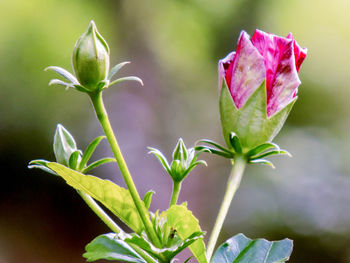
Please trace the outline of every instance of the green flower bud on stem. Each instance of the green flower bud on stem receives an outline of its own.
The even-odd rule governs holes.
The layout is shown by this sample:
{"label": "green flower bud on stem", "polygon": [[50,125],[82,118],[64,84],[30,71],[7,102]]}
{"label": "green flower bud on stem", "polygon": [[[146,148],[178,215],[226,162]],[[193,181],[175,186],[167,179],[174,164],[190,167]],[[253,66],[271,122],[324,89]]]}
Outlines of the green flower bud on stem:
{"label": "green flower bud on stem", "polygon": [[109,69],[109,48],[106,42],[97,30],[95,23],[91,21],[87,30],[79,39],[76,43],[73,53],[72,61],[75,74],[80,84],[89,90],[92,91],[97,90],[99,82],[107,80],[108,73]]}

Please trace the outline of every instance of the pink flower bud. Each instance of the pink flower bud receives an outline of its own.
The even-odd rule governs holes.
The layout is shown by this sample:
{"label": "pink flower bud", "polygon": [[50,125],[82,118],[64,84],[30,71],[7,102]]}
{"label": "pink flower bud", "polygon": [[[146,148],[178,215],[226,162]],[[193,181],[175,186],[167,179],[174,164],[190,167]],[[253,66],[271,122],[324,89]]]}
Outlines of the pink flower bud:
{"label": "pink flower bud", "polygon": [[236,133],[242,142],[243,147],[247,149],[267,141],[271,141],[283,125],[296,98],[298,87],[301,83],[298,74],[300,67],[306,56],[307,50],[300,47],[294,39],[291,33],[286,37],[281,37],[258,30],[256,30],[251,40],[246,32],[242,31],[239,38],[236,51],[229,54],[223,59],[219,61],[219,87],[222,88],[220,100],[220,108],[221,118],[225,139],[227,141],[231,132]]}
{"label": "pink flower bud", "polygon": [[302,63],[306,57],[307,50],[301,48],[294,39],[291,33],[285,38],[281,37],[258,30],[256,30],[251,40],[246,32],[242,31],[238,41],[237,51],[231,53],[225,58],[219,61],[219,74],[220,84],[224,78],[238,110],[243,106],[250,96],[261,84],[264,78],[266,82],[267,104],[267,114],[269,118],[290,103],[296,95],[298,87],[301,83],[298,76],[298,72]]}

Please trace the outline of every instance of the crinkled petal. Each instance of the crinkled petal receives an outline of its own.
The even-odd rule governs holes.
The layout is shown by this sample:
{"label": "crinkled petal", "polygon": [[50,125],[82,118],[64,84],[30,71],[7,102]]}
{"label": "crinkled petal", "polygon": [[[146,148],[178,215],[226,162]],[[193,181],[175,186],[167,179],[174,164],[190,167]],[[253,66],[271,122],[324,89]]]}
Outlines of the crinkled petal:
{"label": "crinkled petal", "polygon": [[277,36],[258,30],[256,30],[251,40],[253,44],[264,58],[265,59],[266,73],[267,104],[267,111],[268,117],[272,116],[291,102],[295,95],[298,87],[301,83],[298,76],[293,49],[294,40]]}
{"label": "crinkled petal", "polygon": [[225,79],[227,83],[234,102],[238,109],[242,108],[248,99],[252,94],[261,84],[265,77],[265,70],[264,59],[253,45],[249,39],[249,36],[246,32],[242,31],[238,43],[236,53],[234,56],[225,73]]}
{"label": "crinkled petal", "polygon": [[300,68],[300,67],[303,62],[305,59],[307,55],[307,48],[301,48],[296,41],[293,36],[292,33],[289,33],[287,37],[288,39],[292,39],[293,41],[293,47],[294,51],[295,63],[297,71],[298,73]]}

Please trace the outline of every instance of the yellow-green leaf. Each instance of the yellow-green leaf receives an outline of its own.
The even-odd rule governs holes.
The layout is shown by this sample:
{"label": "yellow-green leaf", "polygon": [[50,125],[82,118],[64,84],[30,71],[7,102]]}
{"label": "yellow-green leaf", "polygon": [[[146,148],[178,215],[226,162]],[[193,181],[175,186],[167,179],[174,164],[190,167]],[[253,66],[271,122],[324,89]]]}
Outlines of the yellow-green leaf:
{"label": "yellow-green leaf", "polygon": [[45,165],[62,177],[69,185],[76,189],[86,193],[103,204],[107,208],[117,216],[136,233],[141,233],[143,229],[143,225],[131,196],[128,190],[119,186],[108,180],[103,180],[97,177],[89,175],[85,175],[54,162],[50,162]]}
{"label": "yellow-green leaf", "polygon": [[[191,211],[187,209],[186,205],[174,205],[166,211],[167,218],[167,222],[168,226],[173,227],[178,232],[176,232],[181,239],[184,240],[189,237],[193,233],[201,230],[198,219],[193,215]],[[196,258],[199,263],[207,263],[207,259],[205,253],[205,245],[203,239],[199,239],[189,246],[189,247],[193,254]]]}

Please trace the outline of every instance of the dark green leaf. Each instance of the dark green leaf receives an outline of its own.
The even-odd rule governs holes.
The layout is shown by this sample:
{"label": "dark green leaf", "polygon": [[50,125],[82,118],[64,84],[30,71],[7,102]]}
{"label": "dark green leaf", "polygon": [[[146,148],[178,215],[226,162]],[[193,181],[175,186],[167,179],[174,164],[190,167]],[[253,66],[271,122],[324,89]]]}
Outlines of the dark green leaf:
{"label": "dark green leaf", "polygon": [[143,224],[134,203],[129,191],[126,189],[119,186],[108,180],[103,180],[97,177],[83,174],[75,171],[57,163],[51,162],[45,165],[51,169],[63,178],[71,186],[76,189],[84,192],[100,202],[107,208],[117,216],[136,233],[141,233],[143,229]]}
{"label": "dark green leaf", "polygon": [[103,164],[104,164],[112,162],[116,162],[115,158],[114,158],[106,157],[108,158],[103,158],[92,163],[81,172],[85,174],[89,171]]}
{"label": "dark green leaf", "polygon": [[116,234],[112,233],[101,235],[90,242],[86,247],[86,251],[83,255],[87,260],[89,262],[101,259],[112,260],[119,260],[124,262],[145,263],[147,262],[128,244],[124,241],[116,238]]}
{"label": "dark green leaf", "polygon": [[147,192],[144,197],[143,200],[147,209],[149,209],[149,207],[150,207],[153,195],[154,193],[155,195],[155,191],[151,190]]}
{"label": "dark green leaf", "polygon": [[131,63],[127,61],[126,62],[122,62],[116,65],[112,68],[111,68],[109,72],[108,77],[109,80],[123,67],[127,64]]}
{"label": "dark green leaf", "polygon": [[79,170],[82,170],[90,159],[96,148],[99,144],[105,137],[106,136],[100,136],[96,138],[88,145],[83,154],[82,159],[79,166]]}
{"label": "dark green leaf", "polygon": [[253,240],[248,238],[242,234],[239,234],[229,239],[217,249],[211,262],[214,263],[271,263],[286,262],[289,258],[291,254],[293,247],[293,243],[291,239],[286,239],[279,241],[269,241],[265,239],[259,239]]}

